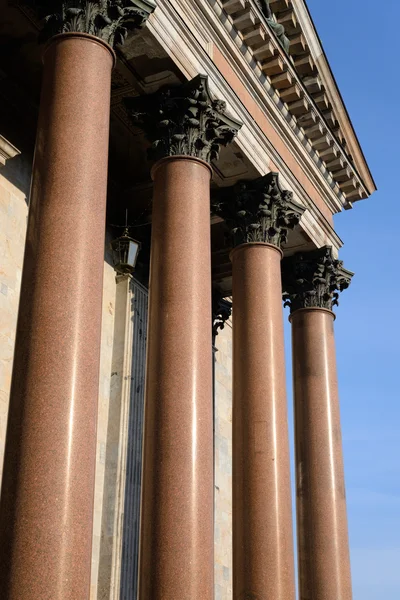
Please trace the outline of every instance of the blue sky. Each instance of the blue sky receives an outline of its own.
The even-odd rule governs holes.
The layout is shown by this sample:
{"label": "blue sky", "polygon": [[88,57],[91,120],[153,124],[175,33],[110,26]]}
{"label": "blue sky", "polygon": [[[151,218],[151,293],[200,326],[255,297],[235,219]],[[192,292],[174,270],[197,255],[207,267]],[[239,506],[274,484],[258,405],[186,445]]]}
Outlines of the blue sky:
{"label": "blue sky", "polygon": [[[400,600],[400,352],[399,301],[400,295],[399,241],[400,201],[399,183],[400,169],[400,130],[398,114],[400,88],[398,55],[400,0],[387,0],[383,5],[371,0],[308,0],[308,4],[326,52],[379,190],[368,200],[356,203],[353,209],[335,217],[336,228],[345,245],[340,254],[346,267],[356,273],[352,286],[342,294],[340,306],[337,310],[336,333],[340,390],[354,595],[354,600]],[[289,353],[290,331],[286,325],[287,342],[286,346]]]}

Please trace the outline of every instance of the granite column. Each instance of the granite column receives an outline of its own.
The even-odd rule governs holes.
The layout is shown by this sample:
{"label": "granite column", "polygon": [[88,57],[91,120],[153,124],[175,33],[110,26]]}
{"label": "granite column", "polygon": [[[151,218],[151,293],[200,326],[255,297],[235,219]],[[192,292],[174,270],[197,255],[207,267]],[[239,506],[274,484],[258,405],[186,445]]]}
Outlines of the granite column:
{"label": "granite column", "polygon": [[333,304],[337,302],[338,292],[349,286],[352,274],[344,269],[341,262],[333,258],[331,248],[323,249],[284,260],[283,281],[287,302],[291,308],[294,394],[295,420],[299,580],[300,600],[351,600],[352,594],[342,446],[339,401],[335,353]]}
{"label": "granite column", "polygon": [[223,103],[211,99],[205,76],[199,76],[187,84],[141,99],[126,101],[134,123],[142,127],[153,146],[152,156],[159,159],[152,171],[154,183],[146,393],[139,582],[139,600],[210,600],[214,597],[213,580],[213,432],[212,409],[211,255],[210,242],[210,180],[212,172],[209,162],[216,157],[220,146],[231,142],[239,125],[225,116]]}
{"label": "granite column", "polygon": [[295,600],[293,536],[285,368],[283,322],[281,299],[281,246],[286,240],[288,231],[299,223],[303,209],[294,202],[291,193],[281,189],[277,173],[270,174],[254,182],[242,182],[224,194],[220,207],[221,214],[232,231],[234,248],[231,255],[233,274],[233,594],[234,600]]}
{"label": "granite column", "polygon": [[[0,512],[0,597],[5,600],[33,600],[48,598],[52,600],[83,600],[90,597],[91,558],[101,323],[110,106],[111,73],[115,59],[111,44],[122,41],[124,26],[133,27],[135,14],[124,9],[106,22],[93,10],[77,8],[54,8],[54,14],[47,14],[48,3],[36,2],[36,8],[47,24],[43,34],[51,37],[44,54],[43,81],[34,165],[11,394]],[[143,23],[143,11],[137,13],[136,27]]]}

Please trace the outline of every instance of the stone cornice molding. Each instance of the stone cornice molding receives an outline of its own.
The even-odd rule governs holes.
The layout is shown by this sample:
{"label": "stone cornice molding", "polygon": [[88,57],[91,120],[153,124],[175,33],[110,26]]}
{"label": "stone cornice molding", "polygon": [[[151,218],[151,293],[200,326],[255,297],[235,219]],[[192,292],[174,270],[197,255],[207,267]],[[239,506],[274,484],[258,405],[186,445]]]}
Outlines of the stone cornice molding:
{"label": "stone cornice molding", "polygon": [[[345,208],[350,208],[353,201],[368,197],[369,193],[358,171],[349,159],[340,139],[336,137],[323,112],[328,112],[329,106],[325,106],[325,96],[321,80],[311,71],[310,76],[302,77],[291,57],[282,47],[275,35],[271,35],[271,26],[261,11],[256,0],[207,0],[224,24],[225,28],[240,47],[242,54],[246,56],[249,68],[253,68],[256,64],[274,91],[281,99],[281,108],[285,109],[296,124],[297,134],[305,139],[335,183],[337,196],[343,198]],[[299,57],[303,55],[302,41],[298,50]],[[291,52],[296,55],[296,45],[292,43]],[[303,38],[300,31],[296,38]],[[248,52],[243,52],[247,46]]]}
{"label": "stone cornice molding", "polygon": [[142,27],[156,7],[155,0],[19,0],[19,4],[23,7],[24,5],[33,10],[43,25],[40,36],[40,41],[46,41],[57,34],[74,32],[89,34],[97,37],[111,46],[124,43],[130,31],[134,31]]}
{"label": "stone cornice molding", "polygon": [[332,247],[324,247],[315,251],[300,253],[282,260],[282,276],[283,298],[286,306],[290,307],[291,314],[300,309],[311,308],[321,308],[329,310],[338,305],[339,293],[348,288],[354,274],[344,268],[343,262],[333,257]]}
{"label": "stone cornice molding", "polygon": [[132,98],[126,98],[124,102],[133,123],[145,132],[146,138],[153,144],[149,150],[149,159],[158,160],[165,157],[181,155],[190,156],[209,162],[218,159],[220,148],[232,142],[242,124],[226,114],[226,103],[211,96],[208,84],[208,76],[200,74],[193,79],[179,86],[163,88],[154,94]]}
{"label": "stone cornice molding", "polygon": [[11,159],[20,154],[20,151],[7,140],[7,139],[0,135],[0,165],[6,165],[6,160]]}
{"label": "stone cornice molding", "polygon": [[282,189],[279,180],[279,173],[272,173],[252,181],[241,181],[231,188],[221,189],[213,200],[213,207],[215,212],[224,219],[232,237],[233,245],[237,246],[246,243],[268,243],[280,248],[287,242],[288,232],[298,225],[305,209],[294,201],[292,192]]}
{"label": "stone cornice molding", "polygon": [[212,331],[214,339],[218,335],[219,331],[223,330],[227,321],[231,318],[232,314],[232,302],[224,298],[216,291],[214,290],[212,300],[212,312],[213,322]]}
{"label": "stone cornice molding", "polygon": [[368,189],[369,193],[373,193],[376,189],[376,185],[368,165],[356,133],[339,90],[320,39],[316,30],[305,0],[292,0],[292,8],[296,19],[301,25],[301,30],[308,45],[306,48],[306,55],[314,62],[326,90],[327,97],[347,144],[347,152],[351,154],[355,163],[358,167],[360,174]]}

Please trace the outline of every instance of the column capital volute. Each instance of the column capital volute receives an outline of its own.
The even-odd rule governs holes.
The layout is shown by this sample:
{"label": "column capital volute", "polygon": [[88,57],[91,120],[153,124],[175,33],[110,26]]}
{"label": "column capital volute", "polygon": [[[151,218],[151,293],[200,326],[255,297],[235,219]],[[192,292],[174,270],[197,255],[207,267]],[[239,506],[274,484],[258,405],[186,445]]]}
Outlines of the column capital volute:
{"label": "column capital volute", "polygon": [[142,129],[151,145],[148,156],[152,161],[172,156],[189,156],[200,159],[209,163],[218,158],[221,146],[226,146],[232,142],[242,124],[226,114],[226,105],[224,101],[213,98],[210,92],[208,82],[208,76],[200,74],[193,79],[180,85],[164,87],[153,94],[131,98],[126,98],[124,102],[133,124]]}
{"label": "column capital volute", "polygon": [[33,10],[38,18],[44,24],[40,36],[40,41],[48,41],[54,36],[64,33],[77,33],[93,35],[112,47],[125,42],[129,31],[134,31],[142,27],[156,7],[156,0],[18,0],[19,4]]}
{"label": "column capital volute", "polygon": [[292,192],[282,188],[278,173],[272,172],[255,180],[247,181],[241,181],[229,188],[223,188],[216,193],[213,198],[213,210],[224,219],[231,236],[234,247],[244,244],[255,243],[270,244],[280,249],[287,240],[289,230],[293,229],[298,225],[305,210],[303,206],[294,201]]}
{"label": "column capital volute", "polygon": [[302,309],[318,308],[330,311],[339,304],[339,293],[348,288],[354,274],[343,267],[343,261],[334,257],[332,247],[326,246],[317,250],[308,252],[298,253],[290,257],[285,258],[282,262],[282,284],[285,306],[289,306],[291,314]]}

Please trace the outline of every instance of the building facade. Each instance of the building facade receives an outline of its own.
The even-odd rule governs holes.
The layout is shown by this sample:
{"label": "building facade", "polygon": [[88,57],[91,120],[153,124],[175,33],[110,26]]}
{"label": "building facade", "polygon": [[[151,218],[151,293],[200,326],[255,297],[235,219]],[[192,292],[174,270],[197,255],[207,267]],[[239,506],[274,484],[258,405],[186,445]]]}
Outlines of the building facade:
{"label": "building facade", "polygon": [[[371,195],[376,187],[304,0],[72,0],[68,1],[0,0],[0,471],[2,475],[0,513],[0,597],[9,600],[295,600],[294,554],[298,555],[298,587],[301,600],[350,600],[352,596],[334,337],[334,307],[353,276],[338,258],[342,242],[334,229],[333,216]],[[282,301],[291,311],[295,421],[297,549],[293,534]],[[114,240],[125,241],[124,232],[141,247],[135,264],[116,256]]]}

